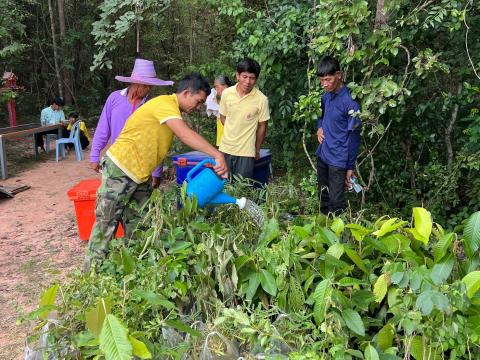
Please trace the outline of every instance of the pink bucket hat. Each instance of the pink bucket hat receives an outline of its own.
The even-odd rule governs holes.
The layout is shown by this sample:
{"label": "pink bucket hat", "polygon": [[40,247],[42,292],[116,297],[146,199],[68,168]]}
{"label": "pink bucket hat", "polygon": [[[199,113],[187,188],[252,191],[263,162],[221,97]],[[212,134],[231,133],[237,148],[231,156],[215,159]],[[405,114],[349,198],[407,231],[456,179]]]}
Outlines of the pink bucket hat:
{"label": "pink bucket hat", "polygon": [[119,76],[115,76],[115,79],[122,82],[130,83],[147,85],[156,86],[163,86],[172,85],[175,83],[172,81],[167,81],[156,78],[156,72],[154,66],[153,61],[146,60],[142,59],[136,59],[132,73],[130,77]]}

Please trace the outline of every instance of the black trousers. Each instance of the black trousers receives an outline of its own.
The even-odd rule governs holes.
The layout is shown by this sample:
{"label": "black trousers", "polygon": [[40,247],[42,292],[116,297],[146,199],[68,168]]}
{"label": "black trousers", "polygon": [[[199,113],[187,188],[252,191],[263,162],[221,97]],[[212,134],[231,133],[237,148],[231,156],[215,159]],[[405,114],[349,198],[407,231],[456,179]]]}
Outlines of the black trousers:
{"label": "black trousers", "polygon": [[317,175],[318,191],[320,202],[320,209],[323,214],[333,213],[338,214],[345,210],[346,204],[344,190],[344,184],[346,172],[346,169],[333,166],[326,164],[318,157],[317,166]]}
{"label": "black trousers", "polygon": [[237,156],[224,153],[225,160],[229,169],[230,175],[240,175],[244,177],[244,178],[248,178],[253,179],[254,168],[255,162],[255,158],[251,157]]}
{"label": "black trousers", "polygon": [[[40,147],[44,148],[44,141],[43,136],[49,134],[53,134],[58,135],[58,131],[57,129],[53,129],[47,131],[34,134],[36,141],[37,147]],[[67,137],[69,136],[69,132],[67,131],[65,127],[61,127],[62,138],[63,137]]]}

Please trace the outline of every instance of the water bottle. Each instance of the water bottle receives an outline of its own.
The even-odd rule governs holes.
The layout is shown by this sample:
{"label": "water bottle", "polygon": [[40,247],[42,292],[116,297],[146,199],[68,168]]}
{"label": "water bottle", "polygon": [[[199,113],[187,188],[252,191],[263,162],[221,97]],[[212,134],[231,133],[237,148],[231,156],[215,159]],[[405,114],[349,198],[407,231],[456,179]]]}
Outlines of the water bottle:
{"label": "water bottle", "polygon": [[363,190],[362,186],[358,183],[357,179],[353,174],[350,179],[350,182],[351,180],[353,190],[357,193],[359,193]]}

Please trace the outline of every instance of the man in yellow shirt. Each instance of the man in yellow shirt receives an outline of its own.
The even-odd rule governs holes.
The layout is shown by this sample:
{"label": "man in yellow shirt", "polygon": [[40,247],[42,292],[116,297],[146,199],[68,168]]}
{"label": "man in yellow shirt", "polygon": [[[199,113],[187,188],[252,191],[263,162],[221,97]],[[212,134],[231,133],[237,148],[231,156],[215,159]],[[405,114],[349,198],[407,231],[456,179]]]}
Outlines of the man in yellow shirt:
{"label": "man in yellow shirt", "polygon": [[259,90],[255,87],[260,71],[260,66],[255,60],[247,58],[237,64],[236,71],[237,84],[223,91],[220,103],[220,119],[224,126],[224,130],[222,139],[219,150],[224,153],[226,162],[230,173],[240,175],[247,178],[253,178],[253,174],[255,159],[259,159],[260,149],[265,137],[267,125],[267,121],[270,117],[267,97]]}
{"label": "man in yellow shirt", "polygon": [[227,167],[222,153],[186,125],[182,118],[181,112],[191,113],[201,107],[210,91],[209,83],[199,74],[190,74],[180,81],[176,94],[159,96],[147,102],[130,116],[120,134],[100,163],[102,170],[102,182],[97,194],[96,213],[96,221],[93,227],[83,268],[84,273],[88,271],[92,262],[98,263],[102,261],[108,252],[108,245],[115,233],[119,220],[123,219],[125,226],[126,236],[130,239],[142,215],[135,209],[141,209],[152,193],[151,178],[152,171],[163,161],[171,145],[174,134],[187,145],[196,150],[206,153],[215,159],[216,163],[214,169],[219,176],[227,176]]}

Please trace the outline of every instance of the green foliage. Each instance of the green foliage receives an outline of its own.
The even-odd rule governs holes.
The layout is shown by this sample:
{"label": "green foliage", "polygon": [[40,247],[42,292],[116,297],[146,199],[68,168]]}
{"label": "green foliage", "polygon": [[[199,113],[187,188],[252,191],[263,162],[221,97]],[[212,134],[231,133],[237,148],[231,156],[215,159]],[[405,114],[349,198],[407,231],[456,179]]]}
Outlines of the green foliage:
{"label": "green foliage", "polygon": [[[331,219],[309,213],[287,220],[280,215],[289,209],[287,199],[292,195],[287,189],[273,184],[258,192],[248,190],[239,183],[227,189],[236,197],[238,192],[261,203],[268,219],[262,229],[258,229],[247,215],[232,206],[223,206],[210,210],[200,210],[180,191],[184,206],[176,210],[177,189],[155,191],[138,238],[127,246],[120,240],[112,241],[109,257],[95,275],[83,276],[77,272],[69,284],[62,288],[63,302],[58,307],[62,326],[51,330],[52,341],[70,344],[83,355],[128,356],[135,355],[142,358],[171,357],[176,351],[194,359],[206,347],[214,354],[232,350],[230,342],[234,339],[242,344],[243,355],[259,353],[298,355],[321,354],[325,360],[339,357],[401,358],[410,353],[413,358],[421,353],[444,354],[455,352],[458,359],[467,359],[469,353],[479,352],[480,340],[477,293],[480,288],[479,263],[475,256],[457,254],[459,242],[453,242],[457,234],[445,232],[439,225],[433,226],[429,212],[422,208],[413,208],[414,228],[409,228],[406,222],[398,218],[383,217],[353,221],[347,216]],[[221,345],[210,336],[211,331],[222,335]],[[125,253],[134,260],[134,266],[125,266]],[[417,241],[418,233],[429,241]]]}

